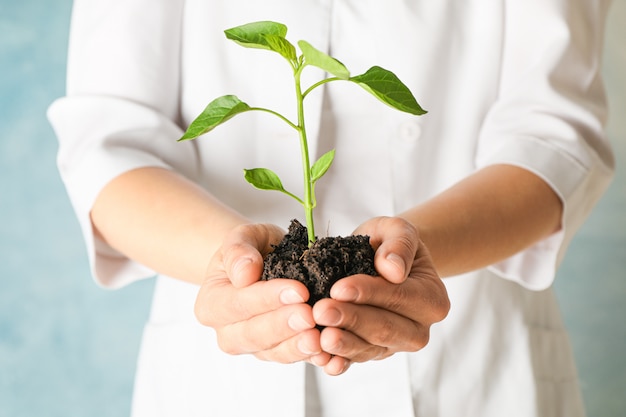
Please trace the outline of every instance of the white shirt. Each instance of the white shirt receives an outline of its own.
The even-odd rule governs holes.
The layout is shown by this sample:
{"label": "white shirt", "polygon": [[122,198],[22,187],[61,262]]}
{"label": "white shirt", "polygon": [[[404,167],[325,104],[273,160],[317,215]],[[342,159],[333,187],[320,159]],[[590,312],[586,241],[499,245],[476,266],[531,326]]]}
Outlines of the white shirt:
{"label": "white shirt", "polygon": [[[180,171],[250,218],[286,226],[291,218],[301,217],[301,207],[281,194],[254,190],[242,179],[242,168],[265,167],[278,171],[287,189],[299,190],[301,172],[297,139],[286,125],[266,114],[246,112],[197,141],[176,143],[185,127],[214,97],[233,93],[251,105],[266,107],[291,115],[294,108],[289,66],[275,53],[245,49],[225,39],[223,29],[258,20],[273,20],[287,24],[292,42],[302,39],[340,59],[356,76],[376,64],[390,70],[406,83],[429,113],[419,118],[389,109],[351,83],[333,83],[307,97],[306,107],[311,151],[316,157],[335,147],[337,154],[332,170],[317,184],[317,225],[328,225],[329,234],[346,235],[367,218],[398,213],[423,201],[485,165],[505,163],[524,167],[545,179],[565,203],[561,231],[522,252],[486,269],[445,280],[453,308],[445,321],[433,327],[429,345],[419,353],[397,354],[387,360],[354,365],[345,376],[329,377],[303,364],[283,365],[261,362],[252,357],[231,357],[218,350],[213,332],[195,322],[193,310],[197,287],[159,276],[139,360],[132,416],[316,416],[421,416],[434,417],[481,416],[583,416],[583,412],[571,351],[550,286],[569,242],[605,189],[612,175],[613,157],[603,129],[607,113],[599,67],[608,0],[595,0],[458,1],[392,0],[281,0],[259,1],[231,0],[76,0],[74,9],[69,56],[67,96],[52,104],[49,114],[60,141],[59,167],[83,229],[95,279],[103,285],[115,288],[154,274],[93,237],[88,213],[97,194],[112,178],[135,167],[158,166]],[[325,75],[307,67],[304,83],[316,81]]]}

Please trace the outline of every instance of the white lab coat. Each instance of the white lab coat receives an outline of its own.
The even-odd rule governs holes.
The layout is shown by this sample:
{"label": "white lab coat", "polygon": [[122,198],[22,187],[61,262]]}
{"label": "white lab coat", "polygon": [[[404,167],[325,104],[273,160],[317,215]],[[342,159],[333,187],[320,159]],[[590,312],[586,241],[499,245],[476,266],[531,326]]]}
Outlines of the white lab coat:
{"label": "white lab coat", "polygon": [[[93,237],[88,213],[96,195],[113,177],[136,167],[157,166],[178,170],[251,218],[286,226],[291,218],[301,217],[301,207],[281,194],[254,190],[242,179],[242,168],[267,167],[279,172],[287,189],[300,193],[298,138],[280,120],[263,113],[245,113],[196,142],[176,143],[184,128],[215,96],[234,93],[246,102],[294,115],[289,67],[279,55],[265,51],[245,49],[225,39],[221,30],[259,19],[287,23],[291,42],[304,39],[341,60],[356,75],[377,64],[396,72],[430,113],[419,118],[387,108],[352,83],[331,83],[307,98],[307,123],[313,156],[337,148],[333,169],[318,184],[317,222],[320,234],[346,235],[367,218],[398,213],[436,194],[481,167],[499,163],[519,165],[543,177],[564,201],[563,230],[521,253],[488,268],[445,280],[453,306],[447,319],[433,327],[430,344],[418,353],[398,354],[386,360],[354,365],[346,375],[331,378],[305,364],[279,365],[244,356],[231,357],[218,350],[212,330],[199,326],[192,313],[197,287],[159,276],[139,358],[132,416],[316,416],[412,416],[445,417],[472,416],[576,417],[584,414],[570,347],[550,286],[568,243],[608,184],[613,170],[612,154],[603,132],[606,110],[599,68],[607,0],[454,1],[394,0],[186,0],[75,0],[68,70],[68,95],[53,104],[48,114],[60,141],[59,167],[84,232],[94,276],[103,285],[115,288],[154,274]],[[317,69],[305,70],[306,83],[323,76]]]}

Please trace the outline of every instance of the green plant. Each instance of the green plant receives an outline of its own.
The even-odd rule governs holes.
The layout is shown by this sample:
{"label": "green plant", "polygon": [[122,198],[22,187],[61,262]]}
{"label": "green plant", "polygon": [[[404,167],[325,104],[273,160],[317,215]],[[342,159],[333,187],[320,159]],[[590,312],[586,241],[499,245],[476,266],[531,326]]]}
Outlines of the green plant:
{"label": "green plant", "polygon": [[[310,162],[304,112],[304,99],[315,89],[327,83],[341,80],[356,83],[384,103],[398,110],[416,115],[421,115],[426,113],[417,102],[410,90],[393,73],[378,66],[374,66],[361,75],[351,76],[347,68],[337,60],[302,40],[297,43],[302,55],[297,55],[296,48],[286,38],[287,28],[284,24],[268,21],[262,21],[242,25],[225,31],[226,37],[244,47],[268,50],[278,53],[287,60],[292,69],[295,83],[297,118],[296,122],[290,120],[282,114],[266,108],[250,106],[233,95],[225,95],[210,102],[204,110],[190,125],[179,141],[194,139],[210,131],[238,114],[250,111],[261,111],[275,115],[299,133],[304,181],[304,190],[302,198],[284,189],[281,181],[277,174],[266,168],[245,169],[245,179],[256,188],[267,190],[275,190],[287,194],[304,206],[309,245],[316,241],[312,209],[316,206],[315,191],[315,183],[326,173],[334,160],[334,150],[322,155],[312,166]],[[319,68],[332,75],[304,89],[301,84],[301,73],[309,65]]]}

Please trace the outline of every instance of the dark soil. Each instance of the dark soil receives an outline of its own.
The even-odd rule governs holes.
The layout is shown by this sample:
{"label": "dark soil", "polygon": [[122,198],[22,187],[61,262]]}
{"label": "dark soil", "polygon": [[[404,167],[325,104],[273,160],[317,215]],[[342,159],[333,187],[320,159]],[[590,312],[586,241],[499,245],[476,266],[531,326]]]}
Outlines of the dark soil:
{"label": "dark soil", "polygon": [[309,305],[313,305],[319,300],[330,296],[330,287],[341,278],[356,274],[377,275],[374,265],[374,251],[369,242],[369,236],[360,235],[343,237],[329,237],[318,239],[309,249],[307,229],[296,220],[292,220],[287,233],[283,239],[265,259],[264,269],[262,280],[281,278],[295,279],[305,284],[310,293]]}

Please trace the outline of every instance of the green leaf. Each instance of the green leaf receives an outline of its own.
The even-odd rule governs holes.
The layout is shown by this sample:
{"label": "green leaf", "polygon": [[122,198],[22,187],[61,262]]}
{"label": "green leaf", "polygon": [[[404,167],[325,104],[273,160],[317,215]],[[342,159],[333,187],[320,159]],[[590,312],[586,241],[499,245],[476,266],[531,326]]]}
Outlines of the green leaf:
{"label": "green leaf", "polygon": [[421,115],[427,113],[417,102],[415,98],[407,86],[402,83],[395,74],[378,66],[374,66],[365,73],[361,75],[349,78],[350,80],[358,84],[376,97],[384,103],[398,110],[416,115]]}
{"label": "green leaf", "polygon": [[330,167],[334,159],[335,154],[335,150],[331,150],[320,157],[314,164],[311,169],[311,180],[313,184],[326,173]]}
{"label": "green leaf", "polygon": [[281,38],[285,38],[287,31],[287,27],[283,24],[270,21],[260,21],[246,24],[226,30],[224,32],[227,38],[234,41],[244,47],[262,49],[273,50],[269,44],[266,35],[273,35]]}
{"label": "green leaf", "polygon": [[297,60],[296,50],[294,46],[287,40],[283,37],[271,34],[267,34],[263,36],[271,50],[277,52],[288,60],[293,61]]}
{"label": "green leaf", "polygon": [[262,168],[255,168],[253,169],[244,169],[246,182],[247,181],[255,187],[262,190],[274,190],[284,192],[286,192],[277,174],[272,171],[268,169]]}
{"label": "green leaf", "polygon": [[350,72],[341,62],[321,51],[317,49],[307,42],[301,39],[298,44],[305,58],[305,63],[311,65],[315,66],[343,80],[348,80],[350,77]]}
{"label": "green leaf", "polygon": [[233,95],[226,95],[216,99],[209,103],[202,113],[191,123],[185,133],[178,141],[181,141],[193,139],[212,130],[219,125],[225,122],[238,114],[251,110],[249,106]]}

